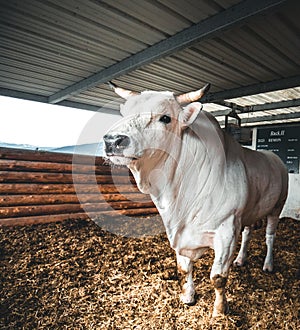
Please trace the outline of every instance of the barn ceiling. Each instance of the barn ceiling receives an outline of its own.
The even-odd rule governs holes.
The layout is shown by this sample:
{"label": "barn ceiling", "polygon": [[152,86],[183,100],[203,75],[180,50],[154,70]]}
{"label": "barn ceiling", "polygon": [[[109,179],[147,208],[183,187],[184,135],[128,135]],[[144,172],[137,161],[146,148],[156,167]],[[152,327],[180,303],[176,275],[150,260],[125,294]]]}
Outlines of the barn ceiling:
{"label": "barn ceiling", "polygon": [[208,81],[212,86],[210,92],[204,99],[205,109],[214,113],[220,121],[230,108],[239,113],[244,125],[256,125],[300,121],[300,0],[186,0],[182,1],[168,0],[16,0],[0,0],[0,95],[15,97],[103,112],[116,113],[121,100],[111,91],[106,83],[111,80],[122,87],[139,91],[147,89],[156,90],[171,90],[177,94],[201,87]]}

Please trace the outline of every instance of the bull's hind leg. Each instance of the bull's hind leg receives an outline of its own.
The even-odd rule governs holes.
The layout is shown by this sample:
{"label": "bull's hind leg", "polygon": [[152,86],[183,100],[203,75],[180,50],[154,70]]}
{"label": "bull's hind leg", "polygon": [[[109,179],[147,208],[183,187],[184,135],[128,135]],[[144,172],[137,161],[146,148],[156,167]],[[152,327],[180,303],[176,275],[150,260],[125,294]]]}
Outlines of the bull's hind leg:
{"label": "bull's hind leg", "polygon": [[240,249],[237,257],[234,262],[234,265],[237,266],[243,266],[246,260],[247,256],[247,250],[249,241],[250,241],[252,229],[250,226],[246,226],[243,231],[242,234],[242,240]]}
{"label": "bull's hind leg", "polygon": [[263,271],[267,271],[272,272],[273,270],[273,248],[276,232],[277,226],[279,221],[279,217],[276,215],[277,216],[271,215],[270,214],[267,218],[266,239],[267,250],[267,254],[264,262]]}

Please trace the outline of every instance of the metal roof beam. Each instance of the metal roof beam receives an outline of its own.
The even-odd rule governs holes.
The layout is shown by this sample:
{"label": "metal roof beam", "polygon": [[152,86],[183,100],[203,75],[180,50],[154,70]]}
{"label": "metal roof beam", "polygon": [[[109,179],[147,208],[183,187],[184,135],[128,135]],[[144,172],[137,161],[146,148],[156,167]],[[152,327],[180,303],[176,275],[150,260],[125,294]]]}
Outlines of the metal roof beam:
{"label": "metal roof beam", "polygon": [[47,103],[47,99],[48,99],[46,96],[34,94],[26,92],[18,91],[0,87],[0,94],[1,96],[5,96],[15,98],[29,100],[38,102],[42,102]]}
{"label": "metal roof beam", "polygon": [[[62,106],[80,109],[103,113],[116,115],[120,115],[120,112],[116,110],[111,109],[107,107],[103,107],[84,103],[68,101],[63,101],[56,105]],[[11,97],[21,99],[38,102],[47,103],[48,105],[48,97],[40,95],[19,91],[3,88],[0,87],[0,95],[3,96]]]}
{"label": "metal roof beam", "polygon": [[[241,120],[241,124],[243,125],[248,124],[254,124],[256,125],[261,122],[265,122],[278,120],[283,121],[291,119],[299,119],[299,123],[300,121],[300,112],[295,112],[293,113],[284,114],[270,115],[262,116],[251,118],[244,118]],[[219,121],[219,123],[221,126],[226,124],[225,123],[224,119],[223,121]]]}
{"label": "metal roof beam", "polygon": [[244,107],[244,113],[247,112],[252,112],[263,111],[280,109],[285,108],[295,107],[300,106],[300,99],[298,98],[299,99],[294,99],[276,102],[267,103],[263,104],[256,105]]}
{"label": "metal roof beam", "polygon": [[217,102],[213,102],[213,103],[223,106],[228,107],[226,108],[230,109],[240,112],[244,112],[244,107],[236,104],[236,103],[224,101],[215,101]]}
{"label": "metal roof beam", "polygon": [[252,118],[250,122],[249,118],[242,119],[242,124],[251,123],[255,123],[265,121],[283,120],[294,119],[299,119],[300,121],[300,114],[299,112],[295,112],[293,113],[283,114],[269,115],[258,117]]}
{"label": "metal roof beam", "polygon": [[287,0],[245,0],[225,10],[180,32],[145,49],[95,74],[51,95],[48,100],[49,103],[57,103],[67,98],[71,95],[77,94],[91,88],[137,69],[152,62],[189,46],[204,39],[210,38],[220,34],[225,30],[234,27],[235,25],[244,23],[252,17],[256,15],[264,13],[275,8]]}
{"label": "metal roof beam", "polygon": [[202,103],[213,103],[217,101],[221,101],[239,97],[269,92],[279,90],[296,87],[300,86],[300,75],[290,77],[276,80],[268,82],[250,85],[233,89],[223,91],[214,93],[210,93],[203,97],[201,100]]}
{"label": "metal roof beam", "polygon": [[[278,109],[294,107],[300,106],[300,99],[291,99],[293,100],[288,100],[268,103],[242,107],[237,108],[228,106],[228,109],[222,110],[220,110],[209,112],[216,117],[220,116],[224,116],[228,114],[232,108],[239,112],[237,113],[245,113],[261,111],[275,110]],[[223,105],[227,103],[226,102],[224,103],[220,102],[222,106]]]}

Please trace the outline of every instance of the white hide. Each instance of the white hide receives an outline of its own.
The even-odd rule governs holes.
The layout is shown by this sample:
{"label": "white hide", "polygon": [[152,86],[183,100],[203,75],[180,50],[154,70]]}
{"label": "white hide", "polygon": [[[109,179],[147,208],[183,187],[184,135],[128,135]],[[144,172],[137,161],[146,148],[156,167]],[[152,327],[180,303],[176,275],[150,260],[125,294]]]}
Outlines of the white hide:
{"label": "white hide", "polygon": [[[150,194],[162,217],[171,246],[176,251],[179,264],[183,263],[188,270],[185,295],[181,297],[182,301],[190,303],[194,295],[191,273],[192,266],[188,263],[199,258],[207,248],[214,248],[215,258],[211,273],[211,279],[217,274],[227,277],[239,233],[243,226],[249,226],[265,216],[271,215],[278,218],[286,197],[287,189],[287,174],[284,166],[278,157],[271,153],[254,151],[242,148],[239,144],[221,130],[218,123],[210,114],[203,111],[200,103],[193,103],[182,109],[170,93],[147,92],[137,96],[130,97],[121,110],[124,119],[109,131],[110,134],[122,134],[130,137],[131,143],[122,155],[109,157],[113,163],[127,165],[132,172],[141,191]],[[264,268],[272,270],[271,247]],[[171,123],[165,124],[159,120],[163,114],[172,117]],[[219,314],[215,302],[214,315]],[[274,244],[268,235],[268,245]],[[278,224],[275,219],[269,226]],[[244,259],[243,250],[239,258]],[[274,235],[272,229],[268,234]]]}

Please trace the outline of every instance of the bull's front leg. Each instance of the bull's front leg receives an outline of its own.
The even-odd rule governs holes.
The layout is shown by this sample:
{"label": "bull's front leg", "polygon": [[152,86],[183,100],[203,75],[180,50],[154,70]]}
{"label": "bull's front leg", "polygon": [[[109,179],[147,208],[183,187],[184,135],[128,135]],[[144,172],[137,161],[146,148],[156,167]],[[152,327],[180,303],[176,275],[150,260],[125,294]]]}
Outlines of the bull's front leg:
{"label": "bull's front leg", "polygon": [[177,253],[176,252],[177,262],[178,277],[181,290],[180,299],[183,303],[191,305],[194,304],[195,300],[194,296],[195,294],[195,290],[193,280],[193,262],[190,258],[183,256],[182,256]]}
{"label": "bull's front leg", "polygon": [[214,246],[215,256],[214,261],[211,272],[210,278],[215,290],[216,299],[215,299],[213,312],[212,316],[217,317],[227,313],[228,311],[228,307],[225,293],[225,289],[229,271],[230,266],[233,260],[234,252],[236,245],[237,238],[240,231],[240,221],[233,216],[232,216],[222,224],[220,228],[216,231],[214,239]]}

